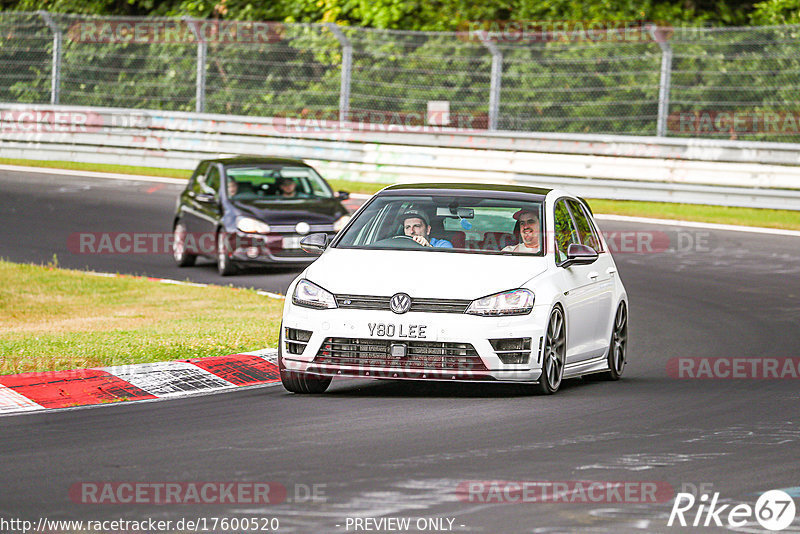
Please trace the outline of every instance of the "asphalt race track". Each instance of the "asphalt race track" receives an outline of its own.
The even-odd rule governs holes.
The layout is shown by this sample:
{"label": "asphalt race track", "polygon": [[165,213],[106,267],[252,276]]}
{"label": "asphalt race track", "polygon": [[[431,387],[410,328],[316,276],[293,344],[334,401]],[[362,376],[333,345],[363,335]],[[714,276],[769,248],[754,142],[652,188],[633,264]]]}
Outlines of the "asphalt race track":
{"label": "asphalt race track", "polygon": [[[98,520],[124,519],[279,518],[279,532],[360,532],[348,518],[412,518],[443,518],[440,531],[473,532],[695,532],[722,529],[666,527],[673,502],[587,502],[510,502],[519,493],[489,502],[456,492],[471,481],[648,481],[670,486],[674,492],[702,487],[709,493],[719,492],[719,503],[754,503],[763,491],[781,488],[800,500],[800,391],[798,379],[677,379],[667,371],[669,360],[677,357],[800,358],[800,241],[794,237],[608,222],[600,225],[605,232],[664,232],[676,250],[614,254],[631,302],[629,364],[620,383],[568,380],[554,397],[529,396],[522,388],[492,385],[424,384],[340,380],[323,396],[293,396],[278,386],[175,400],[0,417],[0,517]],[[74,254],[66,244],[75,232],[169,232],[178,186],[140,182],[0,172],[0,257],[17,262],[48,262],[57,253],[59,266],[239,285],[283,292],[299,270],[257,270],[222,280],[210,262],[179,270],[165,254],[109,255]],[[70,499],[70,486],[83,482],[166,482],[275,482],[288,489],[287,501],[277,504],[79,504]],[[752,519],[740,532],[762,532],[762,528]],[[791,527],[782,532],[800,532],[800,513]],[[316,502],[307,495],[310,488],[318,490]],[[696,507],[685,515],[691,523]]]}

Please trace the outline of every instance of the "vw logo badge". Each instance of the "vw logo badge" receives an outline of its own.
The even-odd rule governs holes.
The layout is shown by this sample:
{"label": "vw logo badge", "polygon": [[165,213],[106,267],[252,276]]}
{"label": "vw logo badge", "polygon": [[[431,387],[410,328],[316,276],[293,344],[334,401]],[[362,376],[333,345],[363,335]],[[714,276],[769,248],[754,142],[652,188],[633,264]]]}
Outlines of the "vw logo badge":
{"label": "vw logo badge", "polygon": [[397,293],[391,297],[390,302],[390,310],[397,314],[402,314],[408,312],[411,306],[411,300],[410,296],[404,293]]}

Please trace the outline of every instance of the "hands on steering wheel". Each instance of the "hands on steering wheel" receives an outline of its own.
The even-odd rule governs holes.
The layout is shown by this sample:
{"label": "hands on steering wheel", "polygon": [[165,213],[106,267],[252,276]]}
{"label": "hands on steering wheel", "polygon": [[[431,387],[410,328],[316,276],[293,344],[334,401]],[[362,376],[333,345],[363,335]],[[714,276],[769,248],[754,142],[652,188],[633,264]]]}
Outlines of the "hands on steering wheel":
{"label": "hands on steering wheel", "polygon": [[392,237],[392,239],[402,238],[407,239],[412,241],[417,245],[421,247],[422,247],[426,246],[419,242],[411,236],[405,235],[397,235]]}

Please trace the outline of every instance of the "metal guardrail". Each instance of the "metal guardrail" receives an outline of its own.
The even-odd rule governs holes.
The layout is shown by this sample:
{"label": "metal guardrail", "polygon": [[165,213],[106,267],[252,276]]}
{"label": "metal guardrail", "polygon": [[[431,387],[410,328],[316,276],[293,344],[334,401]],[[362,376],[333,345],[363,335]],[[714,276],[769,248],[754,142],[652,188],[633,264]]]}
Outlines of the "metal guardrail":
{"label": "metal guardrail", "polygon": [[119,164],[190,169],[201,159],[222,154],[272,155],[301,158],[314,163],[329,178],[388,183],[420,181],[466,181],[518,183],[568,187],[576,193],[597,198],[666,201],[800,210],[800,144],[670,139],[647,137],[469,131],[441,128],[420,132],[356,123],[305,123],[298,120],[123,109],[11,104],[0,104],[0,147],[3,157]]}

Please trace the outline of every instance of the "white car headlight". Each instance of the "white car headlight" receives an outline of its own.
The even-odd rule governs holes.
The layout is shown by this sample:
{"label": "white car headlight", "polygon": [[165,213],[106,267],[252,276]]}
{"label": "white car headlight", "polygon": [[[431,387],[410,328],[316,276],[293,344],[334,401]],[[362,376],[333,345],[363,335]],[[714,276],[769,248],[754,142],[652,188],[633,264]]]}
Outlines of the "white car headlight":
{"label": "white car headlight", "polygon": [[247,233],[269,233],[270,229],[269,225],[261,221],[248,217],[239,216],[236,220],[236,226],[238,230]]}
{"label": "white car headlight", "polygon": [[333,227],[334,231],[338,232],[341,231],[351,218],[351,216],[349,215],[345,215],[341,217],[334,223]]}
{"label": "white car headlight", "polygon": [[517,289],[487,296],[473,301],[465,313],[483,316],[492,316],[523,315],[531,312],[534,302],[534,294],[530,290],[524,289]]}
{"label": "white car headlight", "polygon": [[296,305],[304,307],[319,309],[323,309],[338,308],[334,297],[331,293],[311,282],[307,280],[301,280],[296,286],[292,298],[292,302]]}

